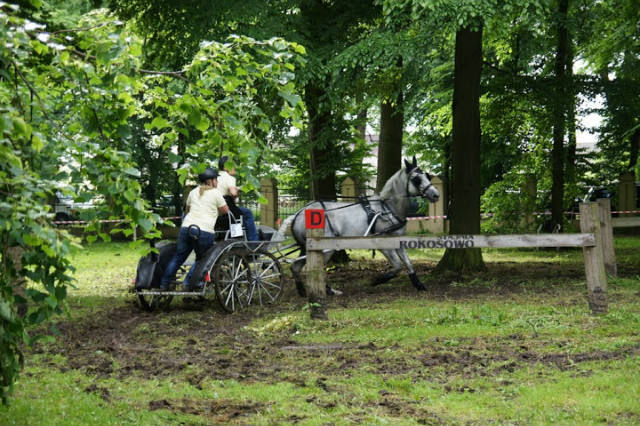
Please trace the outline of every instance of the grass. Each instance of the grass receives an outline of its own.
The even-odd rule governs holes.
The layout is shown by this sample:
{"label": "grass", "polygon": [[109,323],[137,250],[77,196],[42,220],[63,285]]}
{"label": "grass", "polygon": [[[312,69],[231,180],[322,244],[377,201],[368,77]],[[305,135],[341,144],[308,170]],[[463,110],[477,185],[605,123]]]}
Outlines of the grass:
{"label": "grass", "polygon": [[[57,342],[27,350],[27,361],[10,407],[0,409],[0,425],[199,425],[222,424],[249,425],[489,425],[640,425],[640,333],[640,276],[640,238],[616,238],[616,252],[622,277],[608,280],[609,312],[601,316],[591,316],[586,301],[586,284],[578,273],[583,262],[581,250],[484,250],[490,273],[443,283],[433,280],[426,295],[413,293],[404,277],[387,286],[371,288],[350,275],[338,282],[346,291],[344,298],[330,301],[328,321],[311,321],[303,299],[292,296],[273,306],[227,316],[208,310],[188,310],[177,301],[173,311],[148,314],[130,307],[134,296],[128,292],[139,254],[123,243],[96,244],[75,256],[77,289],[69,292],[70,318],[60,319],[62,333]],[[410,255],[418,263],[434,264],[442,253],[418,250]],[[364,253],[354,253],[356,273],[377,263]],[[341,280],[338,272],[331,279]]]}

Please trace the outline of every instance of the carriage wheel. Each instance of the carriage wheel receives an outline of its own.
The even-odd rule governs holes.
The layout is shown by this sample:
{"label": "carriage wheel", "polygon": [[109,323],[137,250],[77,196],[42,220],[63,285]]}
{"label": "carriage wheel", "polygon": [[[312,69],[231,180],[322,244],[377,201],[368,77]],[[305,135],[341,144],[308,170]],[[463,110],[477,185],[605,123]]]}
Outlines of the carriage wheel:
{"label": "carriage wheel", "polygon": [[214,272],[212,279],[215,284],[215,291],[218,301],[223,309],[228,312],[233,312],[251,304],[251,282],[252,282],[249,262],[245,256],[246,253],[235,250],[230,250],[221,255],[215,263]]}
{"label": "carriage wheel", "polygon": [[[144,310],[149,311],[153,311],[157,309],[168,309],[173,297],[172,295],[162,295],[146,294],[146,291],[140,291],[137,293],[140,304]],[[157,289],[153,289],[152,291]]]}
{"label": "carriage wheel", "polygon": [[283,287],[284,279],[281,265],[277,258],[271,253],[265,250],[258,250],[258,251],[247,254],[247,258],[250,264],[252,281],[252,293],[250,302],[262,305],[272,302],[280,296]]}

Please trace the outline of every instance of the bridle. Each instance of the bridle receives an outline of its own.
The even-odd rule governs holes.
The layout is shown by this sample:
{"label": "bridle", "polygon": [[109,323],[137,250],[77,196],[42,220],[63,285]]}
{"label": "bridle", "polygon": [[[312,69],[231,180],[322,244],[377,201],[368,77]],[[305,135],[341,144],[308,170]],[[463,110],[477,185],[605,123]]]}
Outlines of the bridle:
{"label": "bridle", "polygon": [[409,189],[409,185],[410,183],[419,191],[421,196],[426,196],[427,191],[434,186],[429,179],[429,184],[422,190],[420,189],[420,185],[423,180],[419,177],[422,175],[426,175],[419,167],[415,167],[409,172],[409,176],[407,177],[406,186],[406,192],[407,196],[411,196]]}

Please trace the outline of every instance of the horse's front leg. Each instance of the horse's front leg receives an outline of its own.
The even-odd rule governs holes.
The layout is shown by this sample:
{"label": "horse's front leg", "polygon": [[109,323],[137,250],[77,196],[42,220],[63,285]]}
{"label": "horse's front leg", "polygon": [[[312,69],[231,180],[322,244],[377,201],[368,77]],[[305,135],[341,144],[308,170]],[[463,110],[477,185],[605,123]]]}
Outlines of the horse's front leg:
{"label": "horse's front leg", "polygon": [[426,291],[427,287],[421,282],[414,270],[411,262],[407,254],[405,249],[399,249],[395,250],[396,254],[401,260],[407,270],[412,283],[418,291]]}
{"label": "horse's front leg", "polygon": [[306,257],[301,257],[293,262],[291,266],[292,275],[293,275],[295,283],[299,296],[303,297],[307,294],[305,285],[304,280],[302,276],[302,270],[306,263]]}
{"label": "horse's front leg", "polygon": [[396,254],[395,250],[380,250],[383,254],[389,261],[392,265],[392,270],[387,272],[380,276],[376,278],[372,281],[372,285],[375,286],[385,283],[389,281],[393,278],[397,276],[402,267],[402,262],[400,258]]}

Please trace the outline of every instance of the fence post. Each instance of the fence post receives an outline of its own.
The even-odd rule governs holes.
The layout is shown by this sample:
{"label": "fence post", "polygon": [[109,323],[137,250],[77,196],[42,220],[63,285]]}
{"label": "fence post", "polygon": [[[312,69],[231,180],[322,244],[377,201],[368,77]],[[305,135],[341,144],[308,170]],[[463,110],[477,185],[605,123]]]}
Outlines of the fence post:
{"label": "fence post", "polygon": [[342,198],[351,199],[355,199],[356,195],[357,195],[356,190],[356,182],[350,177],[346,177],[342,183],[341,188],[341,196]]}
{"label": "fence post", "polygon": [[607,279],[604,264],[602,246],[602,236],[599,217],[599,207],[597,203],[581,203],[579,207],[580,211],[580,224],[581,232],[594,234],[596,243],[595,246],[583,246],[583,250],[585,262],[585,271],[588,290],[588,302],[593,314],[605,314],[607,311],[607,298],[606,294],[607,284]]}
{"label": "fence post", "polygon": [[599,210],[600,224],[602,236],[602,241],[603,257],[606,273],[613,277],[617,277],[617,267],[614,246],[613,230],[611,216],[611,201],[609,198],[597,199]]}
{"label": "fence post", "polygon": [[[322,250],[308,250],[306,266],[307,270],[307,292],[309,296],[310,312],[311,319],[327,319],[326,302],[326,287],[325,278],[324,255]],[[306,232],[307,239],[320,237],[324,237],[324,229],[307,229]]]}
{"label": "fence post", "polygon": [[261,209],[261,216],[260,220],[261,224],[272,228],[276,228],[276,223],[278,219],[278,197],[277,184],[275,179],[265,178],[261,180],[261,195],[267,199],[267,204],[261,204],[260,211]]}
{"label": "fence post", "polygon": [[635,210],[636,206],[636,196],[635,173],[624,173],[620,176],[619,191],[619,202],[618,211],[631,211]]}
{"label": "fence post", "polygon": [[438,202],[434,203],[429,203],[429,216],[437,216],[438,218],[434,219],[433,226],[429,229],[435,233],[442,233],[446,232],[445,220],[441,216],[445,216],[445,200],[447,200],[447,196],[446,191],[443,180],[439,176],[434,176],[431,180],[431,182],[434,186],[440,193],[440,198]]}

